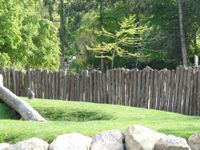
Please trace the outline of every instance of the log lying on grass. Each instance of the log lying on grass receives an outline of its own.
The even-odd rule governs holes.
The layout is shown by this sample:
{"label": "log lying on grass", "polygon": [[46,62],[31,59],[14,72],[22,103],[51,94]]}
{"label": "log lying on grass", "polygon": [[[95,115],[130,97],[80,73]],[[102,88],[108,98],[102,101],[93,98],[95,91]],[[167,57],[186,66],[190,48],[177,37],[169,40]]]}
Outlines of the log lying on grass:
{"label": "log lying on grass", "polygon": [[3,86],[3,77],[0,73],[0,99],[10,107],[16,111],[18,113],[19,113],[23,120],[34,121],[46,121],[37,111],[32,108],[29,104],[22,100],[13,93],[8,89]]}

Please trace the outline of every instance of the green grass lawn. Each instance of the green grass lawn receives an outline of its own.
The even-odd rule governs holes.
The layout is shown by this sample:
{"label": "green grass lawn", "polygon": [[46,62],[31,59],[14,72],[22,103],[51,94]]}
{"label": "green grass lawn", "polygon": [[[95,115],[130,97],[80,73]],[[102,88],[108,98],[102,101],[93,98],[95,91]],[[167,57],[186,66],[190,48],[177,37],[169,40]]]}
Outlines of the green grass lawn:
{"label": "green grass lawn", "polygon": [[50,142],[58,135],[71,132],[77,132],[82,133],[86,135],[91,136],[102,131],[113,129],[119,129],[122,131],[130,125],[136,125],[134,124],[142,125],[167,134],[172,134],[186,138],[187,138],[192,134],[200,131],[200,117],[196,117],[186,116],[178,114],[154,110],[148,110],[144,109],[113,105],[95,104],[91,103],[75,102],[58,101],[48,100],[41,100],[37,99],[33,100],[28,100],[24,98],[30,104],[44,117],[49,121],[47,122],[34,122],[18,120],[12,120],[16,117],[0,102],[0,142],[7,142],[14,143],[21,140],[33,137],[38,137],[42,139],[46,140]]}

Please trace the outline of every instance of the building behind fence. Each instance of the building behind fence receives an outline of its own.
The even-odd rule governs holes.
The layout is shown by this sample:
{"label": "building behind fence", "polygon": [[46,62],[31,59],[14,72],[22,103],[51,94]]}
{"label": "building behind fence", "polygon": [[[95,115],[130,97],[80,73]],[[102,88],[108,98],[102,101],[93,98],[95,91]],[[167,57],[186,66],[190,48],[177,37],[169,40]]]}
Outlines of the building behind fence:
{"label": "building behind fence", "polygon": [[26,96],[27,89],[30,87],[34,90],[36,97],[41,98],[83,101],[99,103],[116,104],[154,109],[169,111],[192,115],[200,115],[200,70],[192,68],[185,68],[180,66],[175,70],[153,70],[148,67],[142,70],[135,69],[131,70],[125,69],[119,69],[109,70],[105,73],[98,71],[83,71],[78,74],[66,74],[62,71],[56,71],[50,72],[46,70],[27,70],[5,69],[1,68],[0,72],[4,77],[4,85],[19,96]]}

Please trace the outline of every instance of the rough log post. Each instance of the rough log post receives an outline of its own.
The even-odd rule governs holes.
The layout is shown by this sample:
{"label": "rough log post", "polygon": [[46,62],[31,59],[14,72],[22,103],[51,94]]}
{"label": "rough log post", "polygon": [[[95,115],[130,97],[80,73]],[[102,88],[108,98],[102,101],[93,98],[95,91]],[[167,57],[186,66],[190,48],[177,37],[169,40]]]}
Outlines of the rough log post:
{"label": "rough log post", "polygon": [[8,89],[3,86],[3,77],[0,73],[0,99],[10,107],[16,111],[18,113],[19,113],[23,120],[34,121],[46,121],[42,116],[27,103],[24,101],[23,101],[19,98],[13,93]]}
{"label": "rough log post", "polygon": [[196,54],[194,57],[194,67],[198,67],[199,63],[199,58]]}

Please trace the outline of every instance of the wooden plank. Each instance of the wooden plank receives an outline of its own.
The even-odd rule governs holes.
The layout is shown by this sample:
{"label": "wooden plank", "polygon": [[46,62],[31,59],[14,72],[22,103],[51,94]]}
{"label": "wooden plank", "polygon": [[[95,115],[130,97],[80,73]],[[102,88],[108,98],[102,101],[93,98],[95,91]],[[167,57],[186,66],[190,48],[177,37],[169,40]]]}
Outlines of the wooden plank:
{"label": "wooden plank", "polygon": [[135,83],[134,78],[134,70],[132,70],[134,69],[130,70],[129,75],[130,73],[129,78],[130,76],[130,82],[129,95],[129,105],[132,106],[133,106],[134,100],[134,81]]}
{"label": "wooden plank", "polygon": [[149,91],[150,96],[149,94],[149,98],[148,109],[153,109],[153,103],[155,103],[155,100],[153,96],[154,92],[154,71],[152,70],[150,70],[150,78],[149,76],[150,80]]}
{"label": "wooden plank", "polygon": [[99,71],[96,71],[96,99],[97,103],[100,103],[100,81],[99,83],[100,80],[100,76],[99,78],[100,74],[99,76]]}
{"label": "wooden plank", "polygon": [[125,86],[125,69],[123,68],[122,67],[122,71],[121,74],[122,72],[121,77],[121,82],[122,80],[121,85],[121,91],[122,97],[122,101],[121,105],[125,105],[125,89],[126,91]]}
{"label": "wooden plank", "polygon": [[133,72],[133,88],[132,90],[133,94],[133,98],[132,96],[133,100],[133,106],[136,107],[137,105],[137,75],[138,69],[134,69]]}
{"label": "wooden plank", "polygon": [[96,72],[98,73],[98,103],[102,103],[102,95],[101,97],[102,93],[101,91],[102,89],[101,90],[102,84],[102,80],[101,79],[102,75],[101,71]]}
{"label": "wooden plank", "polygon": [[193,81],[194,85],[193,94],[192,109],[192,115],[197,115],[197,88],[198,84],[197,86],[198,82],[198,73],[196,69],[194,71],[194,80]]}
{"label": "wooden plank", "polygon": [[48,94],[49,96],[48,91],[48,87],[49,89],[48,84],[48,70],[46,69],[42,70],[44,71],[44,98],[48,98]]}
{"label": "wooden plank", "polygon": [[113,100],[113,104],[117,104],[117,95],[116,97],[117,91],[117,70],[115,69],[111,72],[113,72],[112,77],[113,79],[112,80],[113,84],[112,82],[113,87],[112,90],[113,88],[112,96]]}
{"label": "wooden plank", "polygon": [[51,90],[50,81],[51,83],[50,76],[51,72],[49,71],[47,71],[47,88],[48,86],[47,90],[48,90],[46,94],[47,99],[51,99],[51,93],[50,88]]}
{"label": "wooden plank", "polygon": [[113,97],[114,93],[113,95],[114,91],[114,83],[113,70],[110,70],[110,75],[109,73],[110,77],[110,82],[111,80],[110,85],[110,104],[114,104],[114,98]]}
{"label": "wooden plank", "polygon": [[52,76],[52,91],[53,99],[56,99],[56,71],[53,71]]}
{"label": "wooden plank", "polygon": [[187,84],[187,78],[188,70],[187,72],[188,69],[187,68],[183,68],[183,87],[182,100],[180,113],[183,114],[184,114],[185,110],[186,95],[187,91],[187,86],[189,86],[185,84]]}
{"label": "wooden plank", "polygon": [[60,70],[59,74],[60,82],[59,81],[60,93],[59,91],[60,95],[59,93],[59,99],[64,100],[65,100],[64,96],[65,98],[64,93],[65,89],[64,91],[65,86],[64,88],[65,84],[64,86],[65,82],[65,75],[64,71]]}
{"label": "wooden plank", "polygon": [[149,80],[150,76],[150,73],[151,69],[152,68],[149,67],[145,68],[144,72],[145,70],[145,83],[144,87],[145,85],[144,90],[145,91],[144,98],[144,108],[148,108],[149,106],[150,90],[149,92],[150,88],[149,90],[150,82],[150,78]]}
{"label": "wooden plank", "polygon": [[154,75],[153,73],[154,79],[153,87],[154,85],[153,92],[153,98],[154,100],[152,108],[155,109],[159,108],[158,107],[158,93],[159,81],[158,83],[159,78],[159,74],[158,70],[154,70]]}
{"label": "wooden plank", "polygon": [[84,98],[82,97],[85,97],[84,93],[85,95],[84,91],[87,89],[83,87],[85,76],[85,75],[84,71],[81,71],[79,78],[79,82],[80,86],[79,91],[80,92],[79,97],[80,101],[84,101]]}
{"label": "wooden plank", "polygon": [[157,95],[156,108],[157,109],[159,110],[161,106],[161,99],[162,101],[161,96],[162,90],[161,92],[162,88],[162,85],[161,87],[162,83],[162,71],[158,71],[158,82]]}
{"label": "wooden plank", "polygon": [[185,107],[184,114],[189,115],[189,108],[190,100],[191,86],[191,79],[192,81],[191,77],[192,73],[192,69],[190,68],[188,68],[187,72],[186,87],[186,92]]}
{"label": "wooden plank", "polygon": [[197,106],[196,116],[197,114],[199,117],[200,113],[200,71],[198,68],[197,73],[197,95],[196,102],[197,100],[196,105],[197,103],[196,107]]}
{"label": "wooden plank", "polygon": [[76,96],[76,98],[79,102],[80,100],[80,76],[81,75],[77,74],[76,87],[76,94],[75,92]]}
{"label": "wooden plank", "polygon": [[180,79],[179,86],[178,90],[179,88],[178,93],[178,105],[177,108],[178,106],[177,111],[179,113],[181,113],[181,106],[182,102],[183,90],[183,76],[184,72],[183,67],[180,67],[181,71],[180,69]]}
{"label": "wooden plank", "polygon": [[[10,89],[11,88],[10,85],[10,69],[8,67],[6,70],[7,82],[6,80],[7,84],[7,88]],[[5,80],[5,79],[4,78],[4,80]]]}
{"label": "wooden plank", "polygon": [[16,89],[16,82],[15,73],[15,69],[11,69],[11,74],[12,88],[12,92],[15,93]]}
{"label": "wooden plank", "polygon": [[25,74],[23,70],[19,71],[21,72],[21,91],[20,96],[26,96],[26,92],[24,91],[26,91],[25,86],[25,81],[24,77],[25,79]]}
{"label": "wooden plank", "polygon": [[111,82],[110,75],[110,71],[109,69],[106,73],[107,85],[108,89],[107,87],[108,97],[108,101],[107,101],[109,105],[111,101]]}
{"label": "wooden plank", "polygon": [[41,91],[41,97],[39,98],[44,98],[45,96],[45,87],[46,89],[45,84],[45,71],[44,70],[40,70],[40,73],[38,77],[39,77],[41,82],[40,81]]}
{"label": "wooden plank", "polygon": [[5,85],[3,86],[8,87],[7,82],[7,71],[6,70],[8,69],[4,68],[3,71],[4,82],[3,80],[4,84]]}
{"label": "wooden plank", "polygon": [[78,74],[76,74],[78,73],[74,74],[74,100],[77,101],[78,101],[77,96],[77,86]]}
{"label": "wooden plank", "polygon": [[68,100],[72,100],[72,92],[73,88],[72,90],[73,86],[72,88],[73,83],[72,78],[72,74],[70,74],[68,75],[69,81],[68,87],[69,91],[69,96]]}
{"label": "wooden plank", "polygon": [[165,86],[164,88],[164,81],[165,83],[164,78],[164,72],[162,69],[160,72],[160,77],[159,75],[160,79],[159,77],[160,82],[160,86],[158,87],[160,87],[159,94],[159,100],[160,100],[158,104],[159,104],[159,110],[163,110],[163,95],[165,88],[164,90]]}
{"label": "wooden plank", "polygon": [[71,81],[70,75],[71,74],[67,73],[66,78],[67,78],[66,91],[66,96],[67,100],[70,100],[70,93],[71,87],[70,89]]}
{"label": "wooden plank", "polygon": [[90,95],[89,93],[90,97],[89,95],[90,99],[89,101],[92,102],[93,100],[93,76],[92,72],[89,72],[89,85],[90,91],[89,89]]}
{"label": "wooden plank", "polygon": [[86,91],[85,96],[86,94],[85,101],[90,101],[90,75],[88,69],[85,73],[84,86],[86,87]]}
{"label": "wooden plank", "polygon": [[166,69],[165,72],[166,85],[166,89],[164,97],[164,110],[167,111],[169,107],[170,95],[170,89],[171,75],[171,71]]}
{"label": "wooden plank", "polygon": [[53,99],[52,88],[52,80],[53,82],[52,75],[53,73],[49,71],[48,74],[48,96],[47,94],[48,99]]}
{"label": "wooden plank", "polygon": [[123,99],[122,98],[122,87],[123,89],[122,84],[122,69],[119,69],[118,72],[119,76],[118,87],[118,91],[119,91],[118,95],[119,101],[118,99],[118,104],[122,104]]}
{"label": "wooden plank", "polygon": [[103,88],[102,86],[103,90],[103,103],[106,103],[107,105],[108,101],[108,94],[107,81],[106,74],[104,73],[102,74],[103,84]]}
{"label": "wooden plank", "polygon": [[193,96],[193,81],[194,77],[193,68],[191,71],[190,83],[190,87],[189,100],[189,106],[188,107],[189,111],[188,109],[189,113],[188,111],[189,115],[191,115],[192,106]]}
{"label": "wooden plank", "polygon": [[130,97],[131,97],[130,94],[131,90],[130,92],[131,88],[130,83],[131,85],[130,81],[131,83],[130,77],[131,79],[131,74],[129,69],[126,69],[126,73],[125,71],[126,75],[125,73],[126,78],[125,79],[126,91],[125,100],[125,104],[126,106],[130,106],[130,100],[131,102]]}
{"label": "wooden plank", "polygon": [[[31,73],[31,69],[29,69],[26,71],[27,79],[27,88],[33,89],[32,84],[33,81],[32,78],[31,74],[32,75]],[[13,75],[12,76],[13,78]]]}
{"label": "wooden plank", "polygon": [[141,87],[140,96],[141,98],[140,103],[140,107],[144,108],[145,102],[145,93],[146,95],[145,90],[146,80],[145,75],[146,77],[146,72],[144,68],[142,71],[141,77],[142,75],[141,82]]}
{"label": "wooden plank", "polygon": [[94,70],[93,73],[93,102],[97,102],[97,76],[96,78],[97,74],[96,70]]}
{"label": "wooden plank", "polygon": [[34,91],[36,99],[37,97],[37,92],[35,82],[35,73],[36,75],[35,69],[31,69],[30,71],[30,75],[32,82],[31,80],[31,85],[30,85],[32,90]]}
{"label": "wooden plank", "polygon": [[169,93],[168,106],[168,111],[171,111],[169,112],[173,111],[174,100],[175,94],[176,85],[175,74],[175,70],[172,70],[171,73],[170,83],[169,87],[170,85],[169,89],[170,87],[169,91],[170,89]]}
{"label": "wooden plank", "polygon": [[64,79],[63,86],[63,100],[65,100],[66,102],[67,98],[67,81],[68,83],[67,78],[67,74],[65,72],[63,78]]}
{"label": "wooden plank", "polygon": [[99,89],[98,93],[98,97],[99,103],[103,103],[103,100],[102,91],[103,93],[102,88],[102,72],[100,71],[98,71],[98,91]]}
{"label": "wooden plank", "polygon": [[80,86],[84,88],[80,90],[82,90],[83,101],[89,101],[89,81],[88,77],[89,79],[88,72],[87,70],[83,72],[82,80],[81,84],[82,82],[82,86]]}
{"label": "wooden plank", "polygon": [[18,76],[17,80],[18,84],[17,83],[18,87],[17,90],[18,88],[17,92],[17,96],[21,96],[21,89],[22,91],[21,82],[21,70],[16,71],[19,72],[16,74],[18,74],[17,78]]}
{"label": "wooden plank", "polygon": [[137,107],[141,107],[141,102],[140,104],[141,100],[141,91],[140,93],[141,89],[141,80],[142,76],[141,78],[142,74],[142,72],[140,69],[137,73],[137,79],[138,77],[137,84]]}
{"label": "wooden plank", "polygon": [[38,89],[39,97],[39,98],[43,98],[43,86],[44,82],[43,77],[43,72],[40,68],[38,71],[37,69],[37,86],[39,86],[39,91]]}
{"label": "wooden plank", "polygon": [[177,112],[178,106],[178,92],[179,88],[180,76],[180,67],[177,67],[176,70],[176,85],[175,92],[176,90],[175,95],[173,108],[173,112]]}
{"label": "wooden plank", "polygon": [[18,69],[16,72],[16,80],[17,78],[16,83],[17,87],[16,91],[16,95],[19,96],[20,96],[21,89],[21,85],[20,81],[21,83],[20,76],[20,71]]}
{"label": "wooden plank", "polygon": [[71,79],[72,80],[71,85],[72,90],[71,91],[71,100],[75,100],[75,85],[76,79],[75,78],[75,74],[72,74]]}

